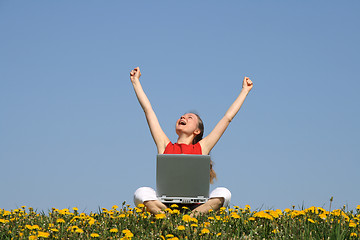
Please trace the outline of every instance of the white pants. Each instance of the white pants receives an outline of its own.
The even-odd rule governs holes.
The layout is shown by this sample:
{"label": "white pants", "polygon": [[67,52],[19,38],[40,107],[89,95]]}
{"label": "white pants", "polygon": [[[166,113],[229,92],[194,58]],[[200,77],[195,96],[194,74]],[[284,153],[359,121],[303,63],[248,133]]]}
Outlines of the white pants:
{"label": "white pants", "polygon": [[[140,187],[135,191],[134,196],[134,200],[135,206],[139,206],[138,205],[143,203],[146,201],[155,200],[159,200],[157,199],[155,190],[149,187]],[[211,192],[209,196],[210,200],[212,198],[220,197],[224,198],[224,202],[223,207],[228,207],[231,199],[231,193],[227,188],[223,187],[218,187]]]}

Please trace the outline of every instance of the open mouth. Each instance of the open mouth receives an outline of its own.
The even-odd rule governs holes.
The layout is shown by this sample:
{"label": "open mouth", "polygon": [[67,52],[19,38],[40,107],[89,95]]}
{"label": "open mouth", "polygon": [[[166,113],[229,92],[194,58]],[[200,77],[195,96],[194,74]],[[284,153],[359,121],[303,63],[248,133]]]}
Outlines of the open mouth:
{"label": "open mouth", "polygon": [[179,125],[186,125],[186,122],[184,120],[180,120]]}

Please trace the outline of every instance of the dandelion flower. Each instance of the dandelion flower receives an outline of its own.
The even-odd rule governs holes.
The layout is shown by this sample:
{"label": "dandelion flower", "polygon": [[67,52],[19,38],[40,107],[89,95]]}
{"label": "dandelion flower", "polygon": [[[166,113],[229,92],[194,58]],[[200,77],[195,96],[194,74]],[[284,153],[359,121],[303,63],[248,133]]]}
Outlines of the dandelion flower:
{"label": "dandelion flower", "polygon": [[49,237],[50,233],[39,231],[38,232],[38,237],[47,238]]}
{"label": "dandelion flower", "polygon": [[58,218],[56,222],[59,223],[65,223],[65,220],[61,218],[59,218],[59,220]]}
{"label": "dandelion flower", "polygon": [[221,232],[220,232],[215,235],[217,236],[221,236]]}
{"label": "dandelion flower", "polygon": [[93,233],[89,235],[93,238],[98,238],[100,235],[96,233]]}
{"label": "dandelion flower", "polygon": [[71,208],[74,210],[72,211],[78,211],[78,208],[76,207]]}
{"label": "dandelion flower", "polygon": [[357,234],[356,233],[352,233],[351,232],[350,237],[357,237]]}
{"label": "dandelion flower", "polygon": [[126,229],[121,232],[125,234],[125,237],[130,238],[132,238],[134,236],[132,232],[130,230]]}
{"label": "dandelion flower", "polygon": [[161,213],[159,214],[157,214],[155,215],[156,219],[163,219],[167,216],[165,214]]}
{"label": "dandelion flower", "polygon": [[206,228],[204,228],[201,230],[201,234],[209,234],[210,232],[210,230]]}
{"label": "dandelion flower", "polygon": [[31,240],[36,240],[38,237],[34,235],[31,235],[31,237],[30,235],[28,239]]}
{"label": "dandelion flower", "polygon": [[84,233],[84,231],[80,228],[78,228],[74,231],[77,233]]}
{"label": "dandelion flower", "polygon": [[32,228],[32,230],[37,230],[35,229],[39,230],[41,228],[37,225],[33,225]]}
{"label": "dandelion flower", "polygon": [[191,224],[191,227],[198,227],[198,225],[196,224]]}
{"label": "dandelion flower", "polygon": [[191,218],[189,215],[184,215],[182,218],[183,221],[188,222],[192,219]]}
{"label": "dandelion flower", "polygon": [[313,223],[315,223],[315,221],[309,218],[310,219],[306,219],[310,222]]}
{"label": "dandelion flower", "polygon": [[349,227],[356,227],[358,225],[354,222],[352,221],[349,223]]}
{"label": "dandelion flower", "polygon": [[50,230],[54,232],[58,232],[59,230],[55,228],[51,228]]}
{"label": "dandelion flower", "polygon": [[169,207],[174,208],[178,208],[178,205],[177,204],[173,204]]}
{"label": "dandelion flower", "polygon": [[118,231],[118,229],[114,228],[110,229],[110,232],[113,233],[117,233]]}
{"label": "dandelion flower", "polygon": [[185,226],[181,225],[180,225],[176,228],[181,231],[184,230],[185,230]]}
{"label": "dandelion flower", "polygon": [[171,234],[167,234],[166,237],[167,238],[173,238],[175,236]]}

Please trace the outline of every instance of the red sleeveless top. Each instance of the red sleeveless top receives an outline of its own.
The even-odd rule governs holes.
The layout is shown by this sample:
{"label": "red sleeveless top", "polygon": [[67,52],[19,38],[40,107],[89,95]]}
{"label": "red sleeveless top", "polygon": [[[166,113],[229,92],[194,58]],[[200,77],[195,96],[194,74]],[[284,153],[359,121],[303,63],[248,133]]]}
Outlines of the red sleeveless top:
{"label": "red sleeveless top", "polygon": [[202,155],[202,151],[201,146],[199,142],[195,144],[189,144],[191,145],[183,144],[174,143],[176,144],[169,142],[165,149],[164,154],[197,154]]}

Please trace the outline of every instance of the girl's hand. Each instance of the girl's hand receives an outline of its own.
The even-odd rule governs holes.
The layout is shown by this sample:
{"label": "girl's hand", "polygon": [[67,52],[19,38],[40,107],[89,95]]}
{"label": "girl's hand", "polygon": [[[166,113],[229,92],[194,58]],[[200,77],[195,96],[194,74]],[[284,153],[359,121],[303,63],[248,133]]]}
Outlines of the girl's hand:
{"label": "girl's hand", "polygon": [[141,75],[140,69],[141,68],[137,67],[131,71],[130,74],[130,78],[132,82],[135,82],[137,79],[138,81]]}
{"label": "girl's hand", "polygon": [[243,84],[242,88],[247,91],[250,92],[250,90],[251,90],[253,86],[253,82],[247,77],[244,77]]}

